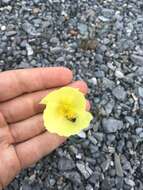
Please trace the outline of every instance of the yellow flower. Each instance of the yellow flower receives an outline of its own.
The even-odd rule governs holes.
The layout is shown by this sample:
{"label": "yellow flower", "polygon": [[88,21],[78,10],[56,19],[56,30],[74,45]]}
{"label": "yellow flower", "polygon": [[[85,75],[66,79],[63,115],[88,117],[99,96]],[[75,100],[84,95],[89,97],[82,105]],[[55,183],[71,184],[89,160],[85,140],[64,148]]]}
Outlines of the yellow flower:
{"label": "yellow flower", "polygon": [[88,112],[86,110],[86,100],[83,94],[77,89],[69,87],[64,87],[57,90],[56,90],[47,95],[46,97],[42,99],[41,104],[45,104],[47,106],[46,107],[43,114],[44,125],[47,130],[52,133],[55,133],[61,136],[69,137],[69,136],[77,134],[83,129],[87,127],[92,119],[92,115]]}

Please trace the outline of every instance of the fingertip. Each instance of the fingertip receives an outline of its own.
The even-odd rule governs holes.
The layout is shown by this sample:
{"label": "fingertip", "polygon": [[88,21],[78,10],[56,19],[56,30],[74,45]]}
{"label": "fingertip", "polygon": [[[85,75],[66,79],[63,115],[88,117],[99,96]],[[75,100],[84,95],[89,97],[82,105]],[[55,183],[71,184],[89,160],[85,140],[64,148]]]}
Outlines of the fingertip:
{"label": "fingertip", "polygon": [[75,82],[74,82],[70,85],[74,87],[74,88],[78,88],[82,93],[87,94],[88,92],[88,87],[86,83],[87,82],[81,81],[77,81]]}
{"label": "fingertip", "polygon": [[62,77],[67,78],[65,79],[69,82],[68,83],[72,81],[73,77],[73,73],[69,68],[65,67],[60,67],[60,68],[63,72],[63,76],[58,76],[60,77]]}

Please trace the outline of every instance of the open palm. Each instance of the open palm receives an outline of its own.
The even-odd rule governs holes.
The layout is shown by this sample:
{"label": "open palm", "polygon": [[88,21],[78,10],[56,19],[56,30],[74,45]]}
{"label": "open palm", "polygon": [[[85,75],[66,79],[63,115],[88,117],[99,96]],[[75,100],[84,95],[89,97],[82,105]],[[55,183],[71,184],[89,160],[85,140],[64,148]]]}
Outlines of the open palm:
{"label": "open palm", "polygon": [[0,75],[0,190],[6,186],[20,171],[22,169],[34,163],[53,150],[66,140],[66,139],[55,134],[51,134],[45,131],[43,124],[42,116],[41,112],[42,112],[44,108],[42,105],[38,104],[42,98],[55,88],[66,85],[70,85],[76,88],[79,88],[83,93],[87,94],[87,87],[85,83],[81,81],[71,83],[72,79],[72,75],[71,71],[65,68],[57,67],[59,68],[46,68],[30,69],[10,71],[2,72]]}

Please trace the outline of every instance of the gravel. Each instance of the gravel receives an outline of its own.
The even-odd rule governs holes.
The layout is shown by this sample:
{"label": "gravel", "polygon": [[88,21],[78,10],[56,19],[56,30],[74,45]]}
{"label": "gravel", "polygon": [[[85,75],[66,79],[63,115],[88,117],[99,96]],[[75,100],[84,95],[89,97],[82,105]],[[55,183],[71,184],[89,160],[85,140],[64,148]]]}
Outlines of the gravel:
{"label": "gravel", "polygon": [[75,79],[82,79],[88,82],[89,88],[89,93],[88,97],[92,104],[92,112],[95,117],[89,128],[79,135],[69,139],[67,143],[29,168],[21,172],[11,184],[5,189],[10,190],[20,189],[25,190],[35,189],[42,190],[101,190],[119,190],[142,190],[143,188],[143,122],[143,10],[143,0],[99,0],[95,1],[91,0],[81,0],[46,0],[1,0],[0,5],[0,71],[13,69],[54,66],[65,66],[73,70]]}
{"label": "gravel", "polygon": [[112,118],[105,119],[105,117],[102,122],[103,128],[106,133],[114,133],[118,130],[122,129],[123,127],[123,122],[119,120]]}
{"label": "gravel", "polygon": [[126,99],[127,93],[123,87],[119,86],[115,87],[117,88],[114,88],[112,92],[113,94],[116,98],[117,99],[123,101]]}

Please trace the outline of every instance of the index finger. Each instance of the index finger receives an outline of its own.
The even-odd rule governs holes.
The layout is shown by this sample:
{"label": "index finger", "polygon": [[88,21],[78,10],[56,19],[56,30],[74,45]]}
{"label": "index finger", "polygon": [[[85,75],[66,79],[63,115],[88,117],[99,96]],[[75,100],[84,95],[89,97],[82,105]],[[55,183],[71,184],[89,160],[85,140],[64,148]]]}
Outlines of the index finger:
{"label": "index finger", "polygon": [[61,86],[65,85],[71,82],[72,78],[72,73],[69,69],[62,67],[51,67],[47,68],[43,68],[27,69],[16,70],[3,72],[0,75],[0,102],[11,99],[24,93],[27,93],[45,89]]}

